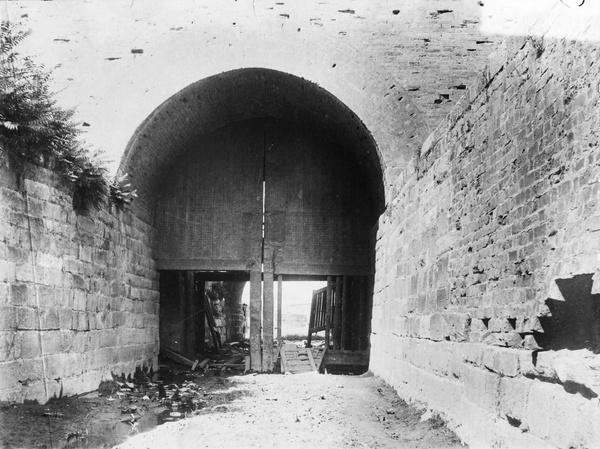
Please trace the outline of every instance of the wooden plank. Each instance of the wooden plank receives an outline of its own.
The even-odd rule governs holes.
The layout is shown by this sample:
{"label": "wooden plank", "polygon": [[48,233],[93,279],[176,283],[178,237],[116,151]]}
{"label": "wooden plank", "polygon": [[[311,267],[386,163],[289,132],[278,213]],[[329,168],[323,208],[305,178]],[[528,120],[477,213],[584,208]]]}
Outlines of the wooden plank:
{"label": "wooden plank", "polygon": [[274,300],[273,283],[274,285],[273,273],[270,267],[270,263],[265,263],[265,267],[263,289],[263,330],[262,328],[263,338],[262,371],[265,372],[271,372],[273,369],[273,339],[274,317]]}
{"label": "wooden plank", "polygon": [[332,277],[328,275],[327,280],[327,295],[325,299],[325,327],[326,325],[325,334],[325,347],[328,348],[330,341],[330,331],[329,331],[331,319],[331,303],[332,281]]}
{"label": "wooden plank", "polygon": [[179,348],[180,352],[187,353],[186,343],[187,327],[187,321],[185,321],[186,316],[186,304],[185,281],[185,272],[179,270],[177,274],[178,284],[179,308],[179,312],[180,320],[182,320],[182,333],[179,338],[181,344]]}
{"label": "wooden plank", "polygon": [[313,348],[315,349],[312,349],[317,351],[317,355],[315,357],[315,353],[313,351],[313,357],[315,361],[316,366],[316,370],[321,373],[321,367],[323,363],[325,353],[327,352],[327,348]]}
{"label": "wooden plank", "polygon": [[287,370],[287,360],[286,353],[283,349],[283,346],[281,350],[280,349],[281,365],[281,370],[284,374]]}
{"label": "wooden plank", "polygon": [[210,332],[212,337],[215,348],[219,349],[222,347],[220,338],[219,334],[216,330],[216,323],[213,314],[211,305],[207,295],[205,293],[204,298],[205,310],[205,314],[207,318],[208,323]]}
{"label": "wooden plank", "polygon": [[250,272],[250,345],[251,369],[255,371],[261,371],[262,367],[262,352],[261,339],[262,309],[261,292],[262,274],[259,268]]}
{"label": "wooden plank", "polygon": [[194,365],[194,361],[189,359],[174,351],[167,348],[161,348],[160,351],[163,355],[172,360],[178,363],[185,365],[190,366],[190,367]]}
{"label": "wooden plank", "polygon": [[341,348],[341,308],[342,300],[341,302],[342,288],[342,278],[337,275],[335,283],[334,301],[333,316],[333,342],[335,350]]}
{"label": "wooden plank", "polygon": [[282,296],[283,298],[282,286],[283,276],[278,274],[278,284],[277,307],[277,339],[278,345],[282,345]]}
{"label": "wooden plank", "polygon": [[[196,295],[193,272],[186,272],[185,287],[186,285],[186,323],[185,327],[186,335],[186,348],[188,354],[196,354],[198,351],[196,322],[198,321],[198,303]],[[189,317],[195,317],[192,319]]]}
{"label": "wooden plank", "polygon": [[195,281],[194,286],[195,301],[196,301],[198,308],[198,319],[195,320],[196,326],[196,338],[198,346],[198,352],[204,353],[205,347],[205,306],[204,297],[205,281],[199,280],[194,276]]}
{"label": "wooden plank", "polygon": [[340,349],[346,349],[348,344],[348,333],[349,329],[348,322],[349,317],[348,316],[348,276],[343,276],[342,290],[341,301],[341,327],[340,331],[341,335],[341,345]]}
{"label": "wooden plank", "polygon": [[303,372],[316,371],[318,368],[313,357],[312,348],[299,348],[294,345],[282,345],[280,352],[282,363],[282,372],[289,372],[293,374]]}
{"label": "wooden plank", "polygon": [[368,365],[369,361],[369,350],[328,350],[324,357],[324,361],[325,365]]}
{"label": "wooden plank", "polygon": [[315,362],[313,358],[312,352],[310,348],[307,348],[307,353],[310,364],[313,371],[315,371],[317,370]]}
{"label": "wooden plank", "polygon": [[310,347],[312,346],[312,335],[314,331],[312,329],[314,326],[315,322],[316,310],[317,300],[316,291],[313,290],[312,298],[311,303],[311,307],[309,319],[309,327],[307,339],[307,346]]}
{"label": "wooden plank", "polygon": [[359,306],[360,310],[359,315],[360,322],[359,323],[359,344],[358,349],[362,350],[366,349],[366,342],[367,322],[366,305],[367,301],[366,294],[366,281],[365,277],[360,276],[359,292]]}

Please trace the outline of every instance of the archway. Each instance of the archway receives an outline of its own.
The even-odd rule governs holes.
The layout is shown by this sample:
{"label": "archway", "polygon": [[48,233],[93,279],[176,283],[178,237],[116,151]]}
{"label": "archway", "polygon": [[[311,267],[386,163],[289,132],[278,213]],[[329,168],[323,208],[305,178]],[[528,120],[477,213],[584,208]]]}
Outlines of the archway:
{"label": "archway", "polygon": [[[374,268],[375,242],[378,218],[385,208],[383,178],[377,145],[360,119],[335,97],[313,83],[285,73],[263,69],[242,69],[205,79],[185,89],[156,110],[141,126],[122,163],[122,170],[130,173],[141,194],[135,208],[136,213],[156,227],[155,256],[159,270],[247,272],[251,283],[250,326],[252,369],[270,371],[273,363],[273,280],[307,276],[336,277],[341,283],[344,276],[365,279],[361,301],[371,302]],[[360,325],[361,332],[368,333],[368,325]],[[145,149],[143,142],[153,142]],[[371,319],[364,313],[363,321]]]}

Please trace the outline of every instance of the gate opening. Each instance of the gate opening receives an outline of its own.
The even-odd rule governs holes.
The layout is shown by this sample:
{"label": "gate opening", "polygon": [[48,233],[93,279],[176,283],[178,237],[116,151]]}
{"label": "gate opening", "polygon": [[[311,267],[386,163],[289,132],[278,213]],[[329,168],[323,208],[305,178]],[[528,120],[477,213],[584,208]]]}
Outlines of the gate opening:
{"label": "gate opening", "polygon": [[[333,350],[367,351],[372,297],[376,238],[379,217],[385,207],[383,176],[377,145],[359,117],[336,98],[315,84],[289,74],[265,69],[243,69],[215,76],[191,85],[168,100],[143,124],[124,162],[145,200],[136,203],[140,216],[157,229],[154,252],[161,283],[161,347],[193,356],[215,340],[207,331],[207,321],[196,321],[192,316],[207,314],[206,296],[219,296],[219,286],[206,290],[211,276],[240,276],[249,286],[249,300],[246,309],[246,334],[249,338],[251,369],[272,372],[282,329],[277,323],[280,284],[295,279],[319,279],[330,284],[327,289],[331,295],[328,332],[322,330],[311,333],[311,344],[321,331]],[[218,336],[238,340],[239,330],[217,330]],[[142,144],[161,141],[160,151],[145,151]],[[185,120],[170,121],[174,111],[185,107]],[[348,305],[341,305],[344,283],[348,284]],[[352,317],[344,319],[344,310]]]}
{"label": "gate opening", "polygon": [[202,359],[207,353],[221,350],[225,343],[239,342],[243,340],[247,318],[247,309],[242,306],[242,294],[244,287],[249,280],[249,274],[244,272],[218,272],[182,270],[160,270],[159,275],[161,304],[159,322],[160,344],[161,349],[178,354],[190,360]]}

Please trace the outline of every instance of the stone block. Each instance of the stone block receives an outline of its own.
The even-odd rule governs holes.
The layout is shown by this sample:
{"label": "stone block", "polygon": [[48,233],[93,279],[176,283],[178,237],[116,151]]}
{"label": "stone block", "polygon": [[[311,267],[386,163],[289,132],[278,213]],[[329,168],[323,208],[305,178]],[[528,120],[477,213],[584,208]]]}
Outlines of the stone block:
{"label": "stone block", "polygon": [[495,372],[503,376],[514,377],[520,374],[520,351],[515,349],[506,349],[493,347],[489,347],[484,350],[483,359],[483,365],[490,370]]}
{"label": "stone block", "polygon": [[16,328],[20,330],[34,330],[38,329],[38,317],[36,309],[34,309],[27,307],[15,307],[15,314]]}
{"label": "stone block", "polygon": [[497,409],[500,383],[500,375],[490,372],[484,369],[464,364],[463,364],[461,379],[463,379],[465,398],[474,404],[490,413],[495,414],[499,413]]}
{"label": "stone block", "polygon": [[42,345],[45,343],[43,339],[44,338],[43,334],[41,335],[36,331],[23,331],[18,333],[21,337],[20,357],[24,359],[33,359],[41,356],[42,352]]}
{"label": "stone block", "polygon": [[34,305],[36,302],[34,287],[29,284],[19,283],[15,283],[10,286],[10,303],[15,306]]}
{"label": "stone block", "polygon": [[64,278],[62,270],[58,268],[52,267],[47,267],[41,269],[42,282],[47,285],[58,286],[62,286],[64,282]]}
{"label": "stone block", "polygon": [[60,318],[58,310],[55,308],[41,308],[43,309],[38,309],[39,317],[41,325],[41,329],[46,330],[55,330],[60,328]]}
{"label": "stone block", "polygon": [[597,405],[577,394],[569,394],[559,385],[540,382],[534,382],[531,389],[524,423],[528,426],[530,432],[547,440],[558,447],[592,447],[600,436],[597,423],[600,416]]}
{"label": "stone block", "polygon": [[32,198],[44,201],[49,201],[51,197],[51,189],[47,184],[31,180],[32,179],[25,179],[25,189],[28,195]]}
{"label": "stone block", "polygon": [[0,282],[13,282],[16,277],[16,263],[7,261],[3,260],[0,260]]}
{"label": "stone block", "polygon": [[16,268],[15,275],[15,279],[17,282],[34,283],[36,282],[36,274],[34,268],[31,264],[19,264]]}
{"label": "stone block", "polygon": [[499,415],[508,419],[508,421],[517,427],[521,426],[525,418],[530,389],[532,388],[534,381],[530,379],[519,377],[517,378],[503,377],[500,381],[498,402],[499,406]]}
{"label": "stone block", "polygon": [[463,343],[459,346],[462,352],[462,360],[466,363],[476,366],[483,366],[483,357],[484,351],[487,347],[487,345],[474,343]]}
{"label": "stone block", "polygon": [[13,361],[0,363],[0,390],[2,390],[15,387],[20,385],[25,386],[43,378],[43,374],[42,363],[40,357],[35,359],[30,359]]}
{"label": "stone block", "polygon": [[20,333],[12,331],[0,331],[0,363],[14,360],[20,357],[21,345],[22,339]]}

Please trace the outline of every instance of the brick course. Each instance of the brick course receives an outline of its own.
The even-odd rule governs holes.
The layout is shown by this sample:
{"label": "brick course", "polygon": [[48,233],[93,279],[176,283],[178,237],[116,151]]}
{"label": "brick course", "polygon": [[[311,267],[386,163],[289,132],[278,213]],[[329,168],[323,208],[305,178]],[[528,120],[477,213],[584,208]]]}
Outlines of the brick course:
{"label": "brick course", "polygon": [[7,212],[0,215],[0,401],[46,400],[45,379],[49,397],[80,393],[98,388],[99,381],[112,373],[129,375],[138,367],[152,367],[158,350],[158,296],[157,279],[150,247],[154,234],[151,227],[125,212],[100,210],[87,217],[75,215],[68,191],[52,172],[31,166],[20,191],[4,155],[0,153],[0,191],[2,209]]}
{"label": "brick course", "polygon": [[[585,356],[593,360],[594,335],[587,346],[571,352],[554,342],[547,323],[553,315],[548,305],[557,300],[568,307],[570,299],[561,283],[575,281],[583,275],[597,279],[600,241],[597,234],[600,211],[597,200],[600,189],[600,155],[597,131],[600,127],[598,47],[593,42],[527,38],[504,43],[470,92],[470,101],[460,102],[424,145],[419,159],[399,176],[391,203],[380,219],[373,318],[371,369],[393,383],[402,395],[442,410],[471,444],[526,447],[522,431],[527,431],[528,444],[553,447],[592,446],[600,441],[599,415],[591,400],[597,393],[574,393],[556,374],[570,358]],[[586,363],[579,363],[580,385],[595,391],[600,387]],[[557,350],[546,352],[551,370],[536,367],[539,346]],[[470,421],[475,415],[485,431],[481,431]]]}

